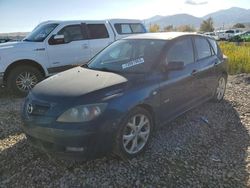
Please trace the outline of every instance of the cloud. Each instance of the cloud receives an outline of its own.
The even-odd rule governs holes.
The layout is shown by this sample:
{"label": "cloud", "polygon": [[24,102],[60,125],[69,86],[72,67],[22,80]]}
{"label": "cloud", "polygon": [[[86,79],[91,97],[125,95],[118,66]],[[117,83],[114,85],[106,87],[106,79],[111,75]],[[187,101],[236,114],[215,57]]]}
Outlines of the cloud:
{"label": "cloud", "polygon": [[209,3],[206,1],[202,1],[190,0],[186,0],[185,3],[191,5],[203,5]]}

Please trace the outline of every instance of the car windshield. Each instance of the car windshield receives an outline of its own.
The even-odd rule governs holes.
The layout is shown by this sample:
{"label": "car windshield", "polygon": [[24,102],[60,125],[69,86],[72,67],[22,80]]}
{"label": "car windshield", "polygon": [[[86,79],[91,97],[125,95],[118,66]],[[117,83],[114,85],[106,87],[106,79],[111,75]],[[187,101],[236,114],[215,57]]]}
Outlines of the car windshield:
{"label": "car windshield", "polygon": [[150,70],[159,57],[162,50],[167,42],[167,41],[163,40],[135,39],[124,39],[115,42],[106,48],[93,58],[88,65],[88,68],[98,70],[114,72],[127,73],[144,73]]}
{"label": "car windshield", "polygon": [[54,23],[55,24],[52,24],[40,25],[33,30],[24,40],[24,41],[35,42],[40,42],[44,41],[44,39],[59,25]]}

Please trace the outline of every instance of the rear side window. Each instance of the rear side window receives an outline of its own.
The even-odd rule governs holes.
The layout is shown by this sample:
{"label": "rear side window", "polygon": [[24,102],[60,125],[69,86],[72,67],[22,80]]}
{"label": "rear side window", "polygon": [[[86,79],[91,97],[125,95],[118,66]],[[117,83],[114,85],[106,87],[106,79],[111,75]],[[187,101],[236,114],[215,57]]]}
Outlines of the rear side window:
{"label": "rear side window", "polygon": [[98,39],[109,38],[109,35],[105,25],[103,24],[87,24],[89,35],[89,39]]}
{"label": "rear side window", "polygon": [[215,41],[211,39],[209,39],[209,41],[213,49],[213,50],[217,56],[218,53],[218,47],[216,41]]}
{"label": "rear side window", "polygon": [[87,36],[84,36],[82,32],[81,27],[80,25],[69,25],[71,26],[67,26],[62,29],[58,32],[58,35],[64,35],[64,39],[65,43],[70,43],[68,42],[82,40],[87,38]]}
{"label": "rear side window", "polygon": [[195,38],[195,44],[196,46],[198,59],[201,59],[209,57],[212,55],[210,46],[208,42],[205,38],[201,38],[201,37],[199,38]]}
{"label": "rear side window", "polygon": [[125,34],[140,33],[145,33],[145,29],[143,25],[139,23],[125,23],[121,24],[114,24],[116,30],[118,34]]}
{"label": "rear side window", "polygon": [[192,42],[191,38],[185,38],[187,39],[182,39],[174,43],[168,51],[167,54],[167,61],[170,62],[184,62],[185,65],[189,64],[194,62],[194,55]]}

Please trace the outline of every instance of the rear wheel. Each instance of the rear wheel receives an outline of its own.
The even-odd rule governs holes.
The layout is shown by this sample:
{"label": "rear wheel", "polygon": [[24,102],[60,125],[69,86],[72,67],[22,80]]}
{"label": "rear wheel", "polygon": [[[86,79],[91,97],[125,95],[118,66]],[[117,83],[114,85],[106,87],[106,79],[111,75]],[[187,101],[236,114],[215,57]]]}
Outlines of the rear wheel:
{"label": "rear wheel", "polygon": [[145,109],[141,108],[135,108],[132,112],[131,111],[125,119],[125,120],[121,125],[116,138],[115,149],[115,153],[122,158],[132,158],[138,155],[143,152],[146,148],[153,129],[153,123],[151,115]]}
{"label": "rear wheel", "polygon": [[226,76],[221,76],[218,81],[217,87],[215,91],[214,98],[214,100],[218,102],[222,100],[224,96],[226,88],[226,83],[227,81]]}
{"label": "rear wheel", "polygon": [[12,93],[20,96],[24,96],[39,82],[43,79],[43,75],[37,68],[29,66],[19,66],[12,69],[7,78],[7,84],[8,90]]}

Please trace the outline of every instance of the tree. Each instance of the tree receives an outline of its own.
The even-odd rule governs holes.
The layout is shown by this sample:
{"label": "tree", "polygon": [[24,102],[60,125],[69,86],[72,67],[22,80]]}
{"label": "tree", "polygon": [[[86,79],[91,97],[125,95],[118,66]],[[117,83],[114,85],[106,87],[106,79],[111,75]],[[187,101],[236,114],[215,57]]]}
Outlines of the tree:
{"label": "tree", "polygon": [[241,23],[238,23],[234,25],[233,28],[245,28],[245,25]]}
{"label": "tree", "polygon": [[178,27],[177,26],[176,30],[182,32],[195,32],[195,28],[193,26],[187,25],[182,25]]}
{"label": "tree", "polygon": [[202,20],[204,21],[202,22],[200,27],[200,31],[205,32],[213,32],[214,31],[213,20],[211,17],[206,20]]}
{"label": "tree", "polygon": [[174,31],[174,29],[173,25],[167,25],[169,26],[165,26],[163,30],[166,32]]}
{"label": "tree", "polygon": [[152,24],[154,25],[150,25],[149,30],[149,32],[159,32],[160,30],[160,26],[157,24]]}

